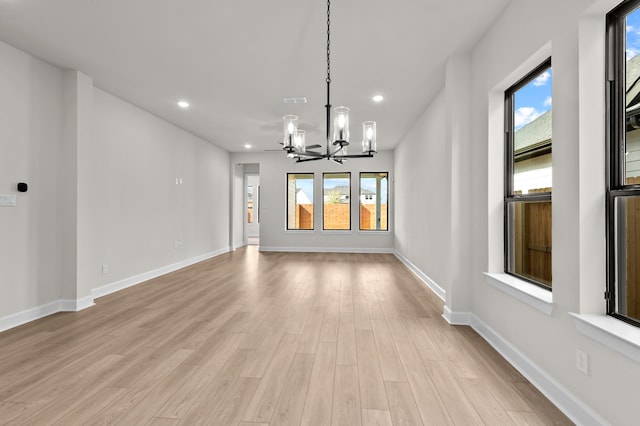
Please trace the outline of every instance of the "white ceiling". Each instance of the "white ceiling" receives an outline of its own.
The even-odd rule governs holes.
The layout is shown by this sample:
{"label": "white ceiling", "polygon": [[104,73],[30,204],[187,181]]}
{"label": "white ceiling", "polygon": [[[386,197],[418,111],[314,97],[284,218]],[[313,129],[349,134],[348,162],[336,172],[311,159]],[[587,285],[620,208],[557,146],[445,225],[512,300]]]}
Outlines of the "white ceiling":
{"label": "white ceiling", "polygon": [[[230,151],[245,151],[244,144],[251,143],[255,150],[278,149],[281,138],[283,114],[300,115],[300,128],[307,130],[307,144],[324,143],[326,55],[326,3],[321,0],[217,0],[0,0],[0,40],[63,68],[79,70],[93,78],[95,85]],[[451,53],[471,48],[501,12],[509,0],[334,0],[331,7],[331,47],[332,104],[350,106],[352,143],[361,139],[361,121],[377,120],[378,149],[393,149],[443,85],[445,60]],[[282,98],[288,96],[307,96],[308,104],[284,104]],[[179,99],[187,99],[192,106],[184,111],[175,105]],[[385,95],[384,103],[376,104],[370,98],[377,93]]]}

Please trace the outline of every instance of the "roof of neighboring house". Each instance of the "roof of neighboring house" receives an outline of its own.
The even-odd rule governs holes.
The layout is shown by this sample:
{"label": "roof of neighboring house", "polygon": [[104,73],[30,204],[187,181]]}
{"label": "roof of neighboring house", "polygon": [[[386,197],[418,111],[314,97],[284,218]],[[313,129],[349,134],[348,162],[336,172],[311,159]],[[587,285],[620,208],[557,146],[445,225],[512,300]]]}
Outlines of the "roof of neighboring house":
{"label": "roof of neighboring house", "polygon": [[325,188],[324,190],[324,194],[326,195],[338,192],[341,195],[349,195],[350,193],[350,187],[346,185],[341,185],[331,188]]}
{"label": "roof of neighboring house", "polygon": [[515,154],[517,154],[535,149],[550,144],[552,137],[552,110],[549,110],[515,132]]}
{"label": "roof of neighboring house", "polygon": [[638,85],[638,81],[640,77],[640,55],[636,55],[636,56],[627,61],[626,62],[626,92],[628,93],[631,88]]}
{"label": "roof of neighboring house", "polygon": [[[350,195],[350,187],[345,185],[341,185],[331,188],[325,188],[324,192],[325,194],[326,195],[338,192],[341,195]],[[375,192],[365,188],[361,188],[361,192],[360,195],[373,195],[376,193]]]}

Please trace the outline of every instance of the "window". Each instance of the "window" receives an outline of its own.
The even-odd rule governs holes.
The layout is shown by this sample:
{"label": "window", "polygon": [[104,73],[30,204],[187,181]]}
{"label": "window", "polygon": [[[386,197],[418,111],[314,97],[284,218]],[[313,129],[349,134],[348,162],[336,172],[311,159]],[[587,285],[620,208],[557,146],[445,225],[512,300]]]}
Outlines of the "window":
{"label": "window", "polygon": [[551,207],[552,175],[552,76],[551,59],[548,59],[505,92],[505,129],[506,133],[505,168],[505,272],[523,278],[544,288],[551,289],[552,278],[551,274],[552,250],[551,231],[552,222]]}
{"label": "window", "polygon": [[351,206],[350,201],[350,173],[323,173],[323,193],[324,197],[323,208],[323,230],[350,230],[350,210]]}
{"label": "window", "polygon": [[388,172],[377,172],[375,173],[360,173],[360,230],[373,230],[388,231]]}
{"label": "window", "polygon": [[640,39],[637,28],[640,24],[640,0],[624,2],[607,15],[608,60],[607,75],[609,112],[608,127],[608,151],[609,169],[607,175],[607,291],[605,295],[609,314],[636,325],[640,325],[640,54]]}
{"label": "window", "polygon": [[314,230],[313,192],[314,173],[287,173],[287,230]]}

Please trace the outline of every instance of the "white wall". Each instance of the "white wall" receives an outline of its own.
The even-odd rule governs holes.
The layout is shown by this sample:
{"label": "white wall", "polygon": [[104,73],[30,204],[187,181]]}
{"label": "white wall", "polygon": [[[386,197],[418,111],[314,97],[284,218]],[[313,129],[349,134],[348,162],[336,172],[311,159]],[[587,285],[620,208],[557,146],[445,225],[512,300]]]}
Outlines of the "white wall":
{"label": "white wall", "polygon": [[[0,318],[34,307],[58,300],[61,294],[61,237],[58,212],[62,190],[59,184],[63,133],[62,123],[63,75],[62,71],[5,44],[0,42],[0,91],[2,98],[0,105],[0,193],[17,195],[17,207],[0,207]],[[18,182],[26,182],[29,186],[28,192],[22,194],[17,192],[16,186]]]}
{"label": "white wall", "polygon": [[[230,160],[234,164],[260,163],[261,209],[260,244],[261,250],[360,251],[389,251],[393,249],[393,210],[394,189],[393,152],[380,152],[374,158],[350,159],[342,166],[326,160],[322,160],[303,163],[296,163],[278,151],[273,153],[233,153]],[[359,232],[358,203],[351,203],[351,231],[322,231],[322,172],[351,172],[352,198],[357,198],[359,172],[375,172],[373,171],[390,172],[389,196],[390,200],[389,220],[390,232]],[[315,220],[313,231],[286,231],[286,173],[315,172],[314,197],[316,208],[314,212]],[[233,212],[234,222],[243,218],[243,213]]]}
{"label": "white wall", "polygon": [[245,232],[245,223],[243,219],[244,215],[244,176],[245,164],[232,163],[231,165],[230,212],[230,240],[234,250],[247,244]]}
{"label": "white wall", "polygon": [[450,246],[450,209],[449,196],[450,180],[446,177],[449,171],[450,159],[445,137],[445,94],[442,90],[435,98],[395,151],[396,188],[395,201],[396,208],[395,221],[395,248],[414,265],[426,274],[446,291],[449,286],[450,275],[448,266]]}
{"label": "white wall", "polygon": [[[543,0],[537,2],[513,1],[469,55],[470,93],[457,101],[446,94],[459,83],[448,69],[444,93],[435,98],[418,122],[396,149],[395,166],[397,171],[396,216],[396,249],[447,291],[447,308],[452,306],[449,297],[456,292],[469,300],[458,311],[454,305],[448,318],[471,324],[505,354],[577,423],[637,424],[640,414],[636,391],[640,378],[640,364],[607,344],[600,343],[579,332],[570,313],[602,315],[604,311],[604,86],[604,15],[617,1]],[[502,232],[503,108],[504,90],[549,56],[553,59],[553,170],[553,313],[548,315],[488,284],[483,272],[503,272]],[[460,162],[469,166],[455,169],[455,152],[448,154],[446,146],[451,141],[449,136],[462,128],[471,129]],[[455,245],[457,228],[469,230],[464,236],[466,249],[447,261],[436,250],[449,240]],[[433,223],[426,227],[411,227],[412,221],[399,219],[410,215],[416,203],[430,206]],[[430,197],[420,200],[410,197],[406,184],[422,174]],[[590,373],[586,377],[575,368],[576,347],[589,355]],[[444,119],[452,109],[452,103],[469,105],[470,113],[445,124]],[[454,208],[457,202],[444,190],[448,187],[468,200],[468,209]],[[466,282],[458,282],[452,277],[461,270]],[[431,188],[433,179],[440,183],[437,188]]]}
{"label": "white wall", "polygon": [[[90,160],[93,173],[89,177],[92,189],[83,203],[91,208],[90,234],[93,241],[91,256],[87,259],[84,279],[90,279],[96,287],[208,253],[228,249],[229,245],[229,153],[97,88],[94,92],[93,135]],[[108,274],[100,273],[103,263],[109,266]]]}
{"label": "white wall", "polygon": [[[230,164],[227,152],[93,86],[92,78],[76,71],[63,71],[0,42],[0,88],[4,101],[0,103],[0,194],[17,195],[17,207],[0,207],[0,331],[60,310],[75,310],[91,306],[96,288],[103,294],[121,287],[119,283],[131,284],[138,278],[173,268],[229,250],[230,200]],[[17,193],[17,182],[26,182],[30,187],[26,194]],[[107,265],[108,273],[102,274],[102,265]]]}

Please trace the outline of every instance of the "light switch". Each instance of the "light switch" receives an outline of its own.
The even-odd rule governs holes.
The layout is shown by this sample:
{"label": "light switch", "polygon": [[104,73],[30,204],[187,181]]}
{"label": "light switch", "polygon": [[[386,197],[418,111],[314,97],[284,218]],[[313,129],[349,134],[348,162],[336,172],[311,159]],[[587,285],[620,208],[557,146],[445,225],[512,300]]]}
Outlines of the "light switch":
{"label": "light switch", "polygon": [[12,207],[16,206],[16,195],[14,194],[0,194],[0,206],[8,206]]}

